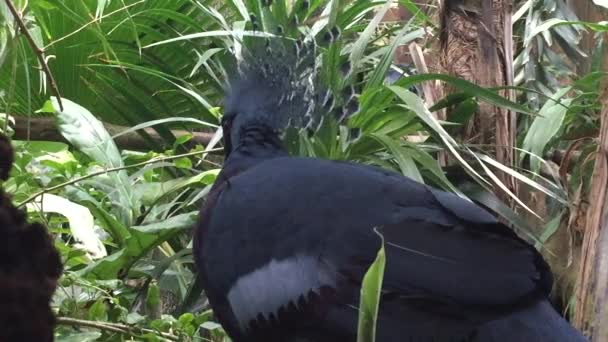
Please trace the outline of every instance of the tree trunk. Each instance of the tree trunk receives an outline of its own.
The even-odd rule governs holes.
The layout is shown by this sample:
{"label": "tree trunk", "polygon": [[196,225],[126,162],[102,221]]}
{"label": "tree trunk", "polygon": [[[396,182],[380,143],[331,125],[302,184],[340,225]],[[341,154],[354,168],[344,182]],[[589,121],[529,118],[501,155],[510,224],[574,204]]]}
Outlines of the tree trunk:
{"label": "tree trunk", "polygon": [[[448,73],[485,87],[496,87],[513,85],[513,52],[511,22],[512,0],[470,0],[454,1],[444,0],[441,12],[441,63],[444,70]],[[464,142],[479,144],[483,146],[495,146],[488,152],[494,152],[498,161],[507,166],[513,166],[515,158],[513,151],[516,130],[514,113],[487,103],[481,103],[479,111],[462,134]],[[499,178],[512,192],[517,193],[516,184],[513,178],[499,171]],[[500,91],[501,96],[513,98],[512,91]],[[510,201],[505,193],[499,192],[503,200]],[[447,93],[456,91],[448,88]]]}
{"label": "tree trunk", "polygon": [[[591,0],[587,1],[575,0],[568,0],[568,4],[574,11],[580,20],[591,22],[598,22],[607,20],[608,16],[608,11],[603,7],[597,6]],[[591,55],[596,46],[597,42],[592,32],[588,32],[583,35],[580,48],[588,54]],[[583,56],[581,56],[577,64],[577,71],[578,75],[583,75],[590,71],[591,63],[591,58]],[[602,61],[603,71],[606,71],[608,66],[608,42],[604,41],[604,45]],[[608,37],[604,37],[605,41]]]}
{"label": "tree trunk", "polygon": [[[585,226],[581,227],[584,232],[584,237],[581,254],[581,266],[578,274],[576,296],[576,310],[574,320],[574,325],[595,341],[608,341],[608,193],[608,82],[605,77],[601,87],[603,106],[600,119],[601,123],[594,169],[588,199],[590,204]],[[604,20],[608,17],[608,11],[590,1],[569,0],[568,3],[582,21],[596,22]],[[582,50],[591,56],[598,42],[593,33],[586,33],[581,43]],[[587,57],[581,59],[577,64],[578,75],[582,76],[591,70],[591,58]],[[601,61],[601,71],[608,71],[608,49],[604,40],[603,55]]]}
{"label": "tree trunk", "polygon": [[604,82],[603,89],[603,107],[601,115],[601,124],[598,148],[596,155],[589,199],[590,205],[585,228],[577,290],[576,294],[577,304],[574,321],[575,325],[587,335],[598,341],[608,341],[608,196],[607,192],[608,188],[608,83]]}
{"label": "tree trunk", "polygon": [[[608,150],[608,82],[604,81],[602,85],[603,95],[603,109],[601,115],[601,124],[598,149],[595,162],[595,166],[588,200],[590,205],[584,230],[584,239],[581,254],[581,266],[578,274],[576,295],[577,303],[574,324],[587,335],[599,341],[608,340],[608,214],[608,197],[606,193],[608,184],[608,162],[606,158]],[[568,3],[582,21],[598,22],[606,19],[608,11],[588,1],[569,0]],[[597,42],[593,33],[586,33],[581,43],[581,49],[591,56],[596,46]],[[582,58],[577,64],[578,75],[582,75],[590,71],[591,65],[590,58]],[[601,70],[608,71],[608,50],[604,44]]]}

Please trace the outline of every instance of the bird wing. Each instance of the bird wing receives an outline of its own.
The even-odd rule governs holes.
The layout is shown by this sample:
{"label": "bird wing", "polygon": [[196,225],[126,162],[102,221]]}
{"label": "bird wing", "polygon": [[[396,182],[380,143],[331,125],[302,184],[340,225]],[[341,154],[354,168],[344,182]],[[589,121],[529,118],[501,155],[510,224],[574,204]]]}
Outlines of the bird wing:
{"label": "bird wing", "polygon": [[491,218],[479,207],[452,194],[429,189],[430,194],[435,200],[435,206],[415,207],[404,207],[405,217],[401,222],[387,225],[381,230],[384,236],[387,252],[387,268],[385,283],[388,287],[405,293],[422,294],[426,293],[468,306],[491,307],[509,306],[526,298],[551,291],[552,279],[548,267],[538,252],[531,246],[516,235],[512,230]]}
{"label": "bird wing", "polygon": [[234,322],[242,332],[257,326],[279,326],[290,313],[306,312],[308,318],[317,317],[326,331],[350,330],[349,334],[356,333],[356,321],[360,287],[363,276],[375,258],[381,242],[373,227],[384,236],[387,259],[378,334],[388,341],[393,329],[408,329],[406,336],[438,337],[466,335],[472,327],[510,311],[548,292],[552,280],[547,266],[536,251],[483,209],[454,195],[433,189],[390,172],[359,165],[301,158],[277,158],[261,164],[233,178],[218,197],[209,225],[205,245],[224,246],[225,252],[207,256],[204,261],[213,272],[207,272],[213,286],[208,291],[210,302],[216,296],[229,305]]}

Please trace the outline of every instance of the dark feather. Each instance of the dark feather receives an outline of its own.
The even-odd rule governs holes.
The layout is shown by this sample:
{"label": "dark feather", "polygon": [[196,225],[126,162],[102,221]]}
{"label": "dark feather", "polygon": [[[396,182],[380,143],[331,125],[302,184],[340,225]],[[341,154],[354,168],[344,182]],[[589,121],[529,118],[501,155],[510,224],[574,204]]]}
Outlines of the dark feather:
{"label": "dark feather", "polygon": [[[358,296],[362,278],[381,244],[372,227],[379,227],[386,241],[387,262],[378,331],[379,341],[438,341],[469,340],[477,334],[479,327],[545,300],[551,285],[551,275],[547,266],[536,251],[481,208],[454,196],[427,187],[391,172],[355,164],[303,158],[276,157],[266,159],[250,169],[231,177],[232,186],[221,190],[205,228],[207,236],[198,261],[208,284],[207,293],[211,302],[222,303],[225,327],[237,341],[249,341],[246,337],[278,334],[287,340],[314,332],[326,336],[344,336],[344,342],[356,335]],[[266,267],[273,261],[291,261],[297,254],[318,261],[315,267],[293,267],[298,284],[318,284],[313,281],[322,268],[334,280],[320,283],[333,293],[309,310],[306,301],[286,319],[280,313],[301,299],[289,289],[282,293],[279,285],[289,276],[280,272],[267,272],[265,280],[270,292],[254,291],[249,303],[243,298],[238,307],[259,302],[261,296],[274,303],[277,298],[285,298],[282,310],[275,304],[256,304],[251,307],[276,308],[270,325],[268,313],[252,321],[252,330],[244,330],[233,324],[235,307],[226,306],[225,299],[238,280]],[[310,320],[316,324],[299,327],[289,322]],[[224,168],[227,173],[240,158],[231,158]],[[290,329],[274,329],[276,325]],[[223,246],[219,249],[209,250],[214,246]],[[232,256],[238,250],[238,258]]]}

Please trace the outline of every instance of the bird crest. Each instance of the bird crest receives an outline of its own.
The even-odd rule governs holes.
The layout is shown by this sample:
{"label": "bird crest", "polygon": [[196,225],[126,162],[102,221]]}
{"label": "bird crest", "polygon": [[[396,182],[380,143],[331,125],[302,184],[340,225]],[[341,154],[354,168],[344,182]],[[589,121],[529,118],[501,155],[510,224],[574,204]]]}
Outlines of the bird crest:
{"label": "bird crest", "polygon": [[285,132],[289,127],[311,134],[319,130],[326,121],[330,120],[342,124],[359,109],[358,98],[347,56],[341,53],[343,47],[340,38],[341,32],[337,27],[329,28],[317,32],[309,27],[303,27],[292,21],[290,30],[275,24],[273,32],[255,31],[258,27],[257,19],[252,15],[251,22],[253,33],[239,38],[234,48],[235,64],[228,78],[225,101],[226,115],[238,116],[241,126],[250,124],[262,123],[277,132]]}

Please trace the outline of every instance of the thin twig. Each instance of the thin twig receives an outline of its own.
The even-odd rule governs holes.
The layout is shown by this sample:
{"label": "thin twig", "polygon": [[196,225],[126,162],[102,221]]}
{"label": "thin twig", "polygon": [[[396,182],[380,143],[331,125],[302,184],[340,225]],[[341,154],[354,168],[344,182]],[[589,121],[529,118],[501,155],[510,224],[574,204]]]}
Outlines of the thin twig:
{"label": "thin twig", "polygon": [[172,341],[178,341],[180,340],[178,336],[172,334],[160,332],[155,330],[130,326],[122,324],[105,322],[100,322],[85,320],[78,319],[67,317],[56,317],[57,324],[66,325],[88,327],[97,329],[102,330],[131,335],[135,334],[152,333],[156,334],[162,337]]}
{"label": "thin twig", "polygon": [[223,148],[217,148],[204,151],[198,151],[172,156],[156,158],[147,161],[125,166],[105,169],[88,174],[65,182],[42,190],[32,195],[17,205],[17,207],[21,207],[26,204],[32,201],[43,194],[51,192],[76,183],[89,178],[108,173],[144,166],[151,164],[173,160],[196,155],[219,151],[223,150]]}
{"label": "thin twig", "polygon": [[52,73],[46,61],[44,54],[44,50],[37,46],[33,38],[29,32],[19,13],[14,5],[11,0],[7,0],[5,1],[19,28],[26,38],[30,46],[36,55],[40,65],[43,71],[47,78],[52,91],[57,98],[58,103],[61,111],[63,111],[63,106],[60,93]]}

